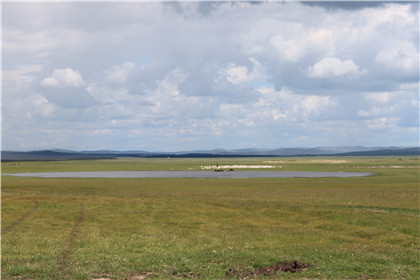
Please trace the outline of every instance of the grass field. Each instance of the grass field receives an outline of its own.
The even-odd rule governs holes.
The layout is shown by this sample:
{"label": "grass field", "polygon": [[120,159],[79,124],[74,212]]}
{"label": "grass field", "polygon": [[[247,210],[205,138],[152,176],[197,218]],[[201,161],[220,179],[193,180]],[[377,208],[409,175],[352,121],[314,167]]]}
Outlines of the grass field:
{"label": "grass field", "polygon": [[[1,222],[2,226],[2,279],[264,279],[420,279],[420,255],[419,158],[415,157],[324,157],[303,157],[295,158],[144,159],[132,158],[109,160],[18,162],[2,162],[2,174],[22,172],[136,170],[200,170],[200,166],[217,164],[272,165],[277,167],[268,170],[373,172],[373,176],[353,178],[270,178],[248,179],[99,179],[31,178],[2,176]],[[311,266],[298,273],[273,271],[275,264],[294,261]]]}

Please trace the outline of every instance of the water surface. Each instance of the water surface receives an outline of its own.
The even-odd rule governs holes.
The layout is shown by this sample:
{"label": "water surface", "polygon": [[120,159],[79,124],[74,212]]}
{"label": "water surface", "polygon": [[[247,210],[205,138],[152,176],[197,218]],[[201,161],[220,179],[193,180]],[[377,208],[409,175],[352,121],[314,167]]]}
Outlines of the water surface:
{"label": "water surface", "polygon": [[6,175],[29,177],[60,178],[283,178],[306,177],[359,177],[372,175],[372,173],[352,172],[319,172],[297,171],[226,171],[222,172],[206,171],[90,171],[88,172],[53,172],[31,173],[22,173],[8,174]]}

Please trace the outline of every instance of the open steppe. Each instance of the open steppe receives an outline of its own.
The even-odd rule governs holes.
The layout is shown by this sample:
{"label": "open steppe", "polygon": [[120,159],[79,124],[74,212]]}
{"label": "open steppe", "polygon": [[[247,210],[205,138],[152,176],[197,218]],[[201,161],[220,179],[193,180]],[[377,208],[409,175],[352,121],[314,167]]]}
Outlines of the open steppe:
{"label": "open steppe", "polygon": [[[3,162],[1,214],[2,234],[2,279],[264,279],[420,279],[420,256],[419,157],[287,157],[281,158],[199,158],[167,159],[123,158],[108,160],[38,161]],[[6,176],[11,173],[34,172],[200,170],[202,166],[255,166],[269,164],[276,167],[259,171],[367,172],[375,174],[367,177],[335,178],[233,178],[43,178]],[[253,169],[244,168],[233,172],[240,172]]]}

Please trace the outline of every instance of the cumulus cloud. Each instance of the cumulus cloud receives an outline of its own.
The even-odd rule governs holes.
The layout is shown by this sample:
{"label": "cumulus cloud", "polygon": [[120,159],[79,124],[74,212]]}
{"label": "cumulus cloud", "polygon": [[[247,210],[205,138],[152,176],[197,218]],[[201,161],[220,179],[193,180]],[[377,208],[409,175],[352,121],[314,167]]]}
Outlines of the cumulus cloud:
{"label": "cumulus cloud", "polygon": [[367,73],[367,70],[360,70],[358,66],[350,59],[342,61],[338,58],[333,57],[329,57],[321,60],[306,69],[306,73],[308,77],[313,78],[325,78],[337,76],[349,76],[347,77],[363,75]]}
{"label": "cumulus cloud", "polygon": [[[338,105],[337,98],[333,97],[310,95],[299,95],[293,94],[293,92],[284,88],[280,91],[277,91],[271,88],[260,88],[261,95],[260,99],[252,106],[258,110],[254,113],[260,117],[271,118],[275,121],[280,120],[287,123],[298,123],[304,121],[317,121],[320,117],[323,119],[323,114],[333,107]],[[267,118],[264,122],[268,121]]]}
{"label": "cumulus cloud", "polygon": [[261,69],[261,64],[255,58],[250,58],[249,60],[253,65],[252,70],[249,70],[247,66],[241,65],[236,65],[233,63],[229,63],[229,66],[225,69],[221,71],[221,75],[225,77],[228,81],[235,85],[254,82],[259,79],[264,79],[263,69]]}
{"label": "cumulus cloud", "polygon": [[247,67],[243,66],[236,66],[233,64],[231,64],[229,68],[227,70],[226,76],[227,80],[234,84],[237,84],[242,83],[248,80],[248,71]]}
{"label": "cumulus cloud", "polygon": [[69,68],[64,68],[66,69],[55,69],[53,72],[51,77],[46,78],[41,81],[41,85],[45,87],[57,87],[61,88],[66,87],[81,87],[85,85],[86,84],[80,73]]}
{"label": "cumulus cloud", "polygon": [[3,86],[7,87],[5,88],[11,87],[15,89],[18,88],[29,88],[34,80],[34,74],[44,69],[42,65],[34,65],[28,64],[30,65],[19,65],[16,69],[10,70],[3,70],[2,73]]}
{"label": "cumulus cloud", "polygon": [[308,55],[321,54],[333,54],[335,51],[335,40],[332,32],[325,28],[314,29],[310,28],[308,31],[302,24],[292,23],[287,23],[281,22],[285,25],[285,29],[289,31],[285,34],[277,34],[270,38],[270,44],[280,59],[284,59],[287,61],[295,62],[303,58]]}
{"label": "cumulus cloud", "polygon": [[110,69],[106,71],[105,70],[107,80],[112,83],[121,85],[125,85],[127,83],[129,75],[131,74],[136,67],[137,66],[133,63],[131,62],[127,62],[121,65],[115,66],[114,66]]}
{"label": "cumulus cloud", "polygon": [[35,95],[29,99],[30,104],[35,108],[35,112],[41,116],[45,118],[47,118],[52,117],[56,109],[53,104],[52,104],[43,96],[39,95]]}
{"label": "cumulus cloud", "polygon": [[[3,25],[3,130],[5,147],[30,147],[27,135],[34,135],[39,143],[54,143],[63,148],[81,148],[172,150],[198,148],[268,146],[319,145],[376,144],[418,143],[418,121],[419,49],[419,5],[414,2],[393,3],[283,2],[271,1],[257,4],[221,2],[214,3],[190,2],[159,3],[149,2],[125,3],[59,3],[52,5],[41,3],[5,3]],[[83,147],[83,143],[101,143],[101,147]]]}
{"label": "cumulus cloud", "polygon": [[379,51],[375,59],[378,62],[385,65],[387,67],[395,67],[405,71],[414,70],[418,70],[419,59],[419,55],[418,50],[411,42],[403,41],[405,42],[399,42],[398,46],[397,46]]}

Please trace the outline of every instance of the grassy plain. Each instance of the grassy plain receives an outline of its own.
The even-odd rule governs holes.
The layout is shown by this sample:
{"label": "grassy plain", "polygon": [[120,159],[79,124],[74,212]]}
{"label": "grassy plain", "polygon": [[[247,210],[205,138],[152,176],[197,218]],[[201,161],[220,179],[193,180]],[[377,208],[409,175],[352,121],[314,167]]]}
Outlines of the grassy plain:
{"label": "grassy plain", "polygon": [[[228,274],[229,270],[238,271],[237,278],[268,279],[420,279],[419,157],[302,157],[296,158],[147,159],[129,158],[107,160],[16,162],[2,163],[2,174],[24,172],[135,170],[199,170],[202,165],[248,164],[275,165],[273,170],[373,172],[373,176],[353,178],[268,178],[246,179],[195,179],[191,178],[121,179],[33,178],[2,176],[1,222],[2,226],[2,279],[236,279]],[[294,260],[313,265],[301,273],[277,272],[269,276],[257,275],[249,276],[252,271],[281,262]]]}

